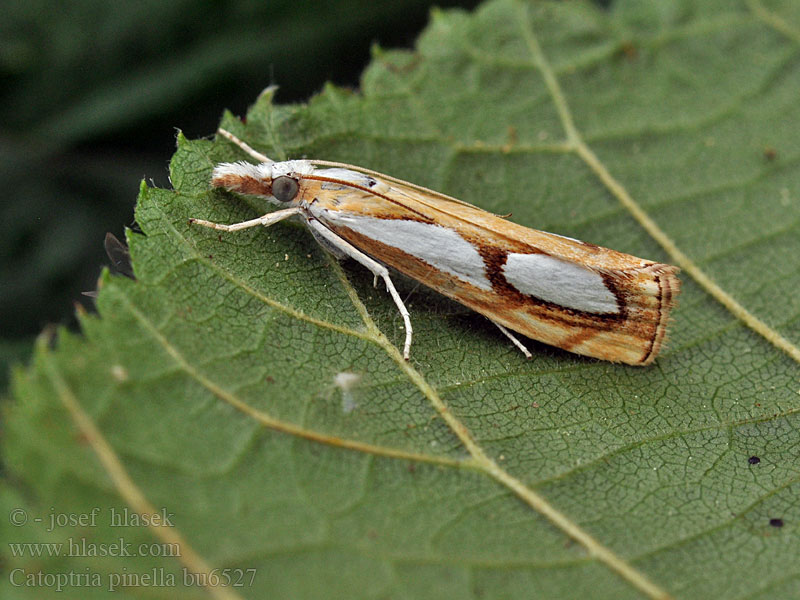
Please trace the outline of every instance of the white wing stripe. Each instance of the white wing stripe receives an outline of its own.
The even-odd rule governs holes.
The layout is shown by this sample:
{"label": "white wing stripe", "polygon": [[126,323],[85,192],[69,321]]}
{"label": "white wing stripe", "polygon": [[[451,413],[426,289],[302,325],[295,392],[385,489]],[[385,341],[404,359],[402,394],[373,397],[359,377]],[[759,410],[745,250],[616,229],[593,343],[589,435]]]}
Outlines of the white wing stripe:
{"label": "white wing stripe", "polygon": [[522,254],[510,253],[503,268],[505,279],[520,292],[564,307],[591,313],[606,314],[619,314],[619,307],[615,296],[607,286],[602,276],[591,270],[571,262],[543,254]]}
{"label": "white wing stripe", "polygon": [[486,273],[485,263],[477,250],[454,230],[438,225],[398,219],[383,219],[315,208],[313,203],[310,208],[313,215],[323,222],[349,229],[371,239],[396,248],[421,260],[441,271],[449,274],[482,290],[490,291],[492,287]]}

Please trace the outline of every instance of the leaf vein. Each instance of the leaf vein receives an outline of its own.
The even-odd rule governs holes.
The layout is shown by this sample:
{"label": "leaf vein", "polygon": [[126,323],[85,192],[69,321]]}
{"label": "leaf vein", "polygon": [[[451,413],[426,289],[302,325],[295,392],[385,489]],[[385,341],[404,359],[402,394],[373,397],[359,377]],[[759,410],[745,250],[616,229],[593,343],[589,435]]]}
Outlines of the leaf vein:
{"label": "leaf vein", "polygon": [[371,444],[325,434],[315,430],[305,428],[273,417],[267,413],[251,406],[234,394],[223,388],[197,370],[183,355],[178,349],[173,346],[155,326],[126,296],[122,294],[121,299],[129,311],[151,336],[167,353],[184,373],[199,383],[215,396],[267,428],[323,444],[391,458],[421,462],[453,467],[470,467],[470,461],[463,461],[445,457],[412,452],[399,449]]}
{"label": "leaf vein", "polygon": [[757,19],[767,25],[796,43],[800,43],[800,31],[778,15],[766,8],[760,0],[746,0],[747,7]]}
{"label": "leaf vein", "polygon": [[613,458],[639,447],[656,442],[664,441],[704,432],[738,428],[747,425],[769,422],[779,418],[787,418],[800,413],[800,408],[793,408],[782,412],[771,413],[767,416],[742,419],[734,422],[721,423],[690,429],[669,432],[659,436],[653,436],[642,438],[599,455],[591,460],[584,462],[574,468],[562,472],[557,475],[541,479],[537,482],[535,487],[538,488],[561,481],[580,473],[591,469],[599,465],[607,464]]}
{"label": "leaf vein", "polygon": [[[84,410],[79,401],[59,372],[43,337],[39,338],[38,345],[38,354],[43,360],[46,375],[52,384],[61,403],[69,414],[74,424],[85,438],[122,499],[135,511],[142,516],[155,514],[159,511],[147,498],[130,476],[118,455],[88,413]],[[196,573],[206,574],[202,581],[211,581],[212,568],[192,547],[176,527],[160,527],[149,524],[145,525],[155,537],[168,544],[175,545],[181,549],[177,554],[179,561],[188,569]],[[222,600],[237,600],[241,596],[222,586],[206,585],[206,590],[212,597]]]}

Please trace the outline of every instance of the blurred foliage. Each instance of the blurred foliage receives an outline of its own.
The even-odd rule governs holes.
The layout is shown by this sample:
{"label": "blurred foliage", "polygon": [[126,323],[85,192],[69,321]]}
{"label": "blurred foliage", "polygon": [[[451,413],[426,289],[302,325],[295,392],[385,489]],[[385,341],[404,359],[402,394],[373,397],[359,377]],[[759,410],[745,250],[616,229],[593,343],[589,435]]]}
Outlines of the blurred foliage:
{"label": "blurred foliage", "polygon": [[[0,299],[1,339],[14,341],[0,347],[0,368],[6,376],[4,364],[28,354],[21,349],[49,322],[72,323],[75,302],[92,305],[80,292],[93,289],[102,264],[107,264],[102,241],[106,230],[121,235],[124,226],[130,226],[138,184],[143,177],[168,187],[167,163],[174,149],[176,127],[195,137],[212,134],[225,107],[241,115],[262,88],[279,83],[278,102],[300,102],[319,90],[326,80],[355,88],[361,71],[368,61],[370,45],[409,46],[427,21],[432,2],[425,0],[306,2],[240,0],[221,2],[189,0],[132,2],[79,0],[55,4],[33,0],[6,4],[0,30],[0,103],[5,113],[0,125],[0,167],[7,196],[0,206]],[[478,1],[440,0],[436,6],[472,8]]]}

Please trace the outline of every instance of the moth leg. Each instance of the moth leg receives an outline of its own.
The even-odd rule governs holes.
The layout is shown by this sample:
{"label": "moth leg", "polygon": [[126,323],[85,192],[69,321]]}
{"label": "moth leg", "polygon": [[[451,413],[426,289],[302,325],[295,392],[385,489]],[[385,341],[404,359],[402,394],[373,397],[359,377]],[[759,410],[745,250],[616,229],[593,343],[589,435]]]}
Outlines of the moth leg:
{"label": "moth leg", "polygon": [[391,279],[387,268],[363,253],[346,241],[325,227],[316,220],[308,218],[307,222],[312,231],[342,252],[355,260],[372,272],[375,278],[381,277],[386,284],[387,289],[395,303],[404,321],[406,335],[403,352],[404,359],[409,361],[412,336],[412,327],[409,313],[398,293]]}
{"label": "moth leg", "polygon": [[492,323],[494,323],[506,337],[508,337],[515,346],[524,354],[527,359],[531,359],[532,355],[528,349],[504,326],[497,322],[490,319]]}
{"label": "moth leg", "polygon": [[203,226],[218,230],[226,231],[227,232],[240,230],[256,226],[269,226],[275,223],[302,212],[298,206],[289,208],[269,213],[255,219],[229,225],[216,223],[200,219],[190,218],[189,223]]}
{"label": "moth leg", "polygon": [[261,163],[272,163],[274,161],[265,155],[257,151],[233,134],[225,129],[218,128],[217,133],[237,146],[249,155],[257,160]]}

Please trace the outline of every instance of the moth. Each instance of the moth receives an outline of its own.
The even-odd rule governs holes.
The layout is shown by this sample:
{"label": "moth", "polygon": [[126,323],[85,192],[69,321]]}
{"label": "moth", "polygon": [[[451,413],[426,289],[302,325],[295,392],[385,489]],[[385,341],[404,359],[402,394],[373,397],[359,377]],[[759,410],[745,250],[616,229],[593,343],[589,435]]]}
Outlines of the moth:
{"label": "moth", "polygon": [[402,316],[405,328],[404,359],[409,359],[413,332],[409,314],[392,281],[388,266],[487,317],[530,359],[531,354],[512,332],[585,356],[634,365],[650,365],[663,346],[671,311],[681,287],[677,267],[640,258],[567,237],[528,228],[449,196],[399,179],[353,165],[320,160],[273,161],[225,130],[218,132],[259,162],[220,163],[212,170],[211,186],[241,194],[259,196],[283,208],[254,219],[229,225],[193,218],[190,223],[230,232],[257,226],[269,226],[290,217],[300,217],[320,244],[339,258],[351,257],[382,280]]}

